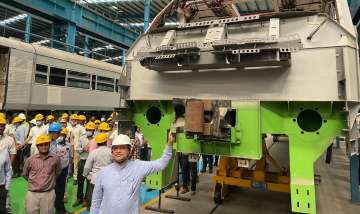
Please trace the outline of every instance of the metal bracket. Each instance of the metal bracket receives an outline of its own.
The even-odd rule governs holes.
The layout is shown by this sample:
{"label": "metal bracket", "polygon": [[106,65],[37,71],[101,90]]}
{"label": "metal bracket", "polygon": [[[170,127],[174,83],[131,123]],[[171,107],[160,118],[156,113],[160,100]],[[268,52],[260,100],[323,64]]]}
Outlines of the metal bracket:
{"label": "metal bracket", "polygon": [[278,18],[272,18],[270,19],[269,28],[269,37],[270,39],[275,40],[279,39],[280,33],[280,19]]}
{"label": "metal bracket", "polygon": [[224,19],[220,19],[208,21],[196,22],[187,23],[183,24],[179,24],[177,28],[179,29],[194,28],[221,24],[236,23],[248,21],[251,21],[260,19],[260,15],[251,15],[247,16],[235,17]]}
{"label": "metal bracket", "polygon": [[215,41],[224,39],[225,37],[225,25],[221,25],[223,26],[213,27],[209,27],[209,28],[205,37],[203,43],[211,43]]}

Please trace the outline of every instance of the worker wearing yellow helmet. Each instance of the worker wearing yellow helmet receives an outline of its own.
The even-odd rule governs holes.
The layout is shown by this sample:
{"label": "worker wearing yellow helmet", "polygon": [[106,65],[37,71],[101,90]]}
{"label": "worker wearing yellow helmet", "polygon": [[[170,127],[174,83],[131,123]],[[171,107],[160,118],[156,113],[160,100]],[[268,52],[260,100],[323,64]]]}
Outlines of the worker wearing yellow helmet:
{"label": "worker wearing yellow helmet", "polygon": [[69,119],[69,114],[67,114],[66,112],[62,114],[62,118]]}
{"label": "worker wearing yellow helmet", "polygon": [[32,156],[27,159],[21,176],[25,177],[28,182],[28,191],[26,195],[25,203],[25,207],[26,213],[54,213],[55,190],[54,192],[57,177],[61,174],[62,171],[60,158],[57,155],[50,152],[51,137],[47,135],[41,135],[36,138],[35,143],[38,149],[38,153]]}
{"label": "worker wearing yellow helmet", "polygon": [[78,119],[79,119],[77,114],[72,114],[70,117],[70,119],[73,126],[73,123],[77,123]]}
{"label": "worker wearing yellow helmet", "polygon": [[19,116],[15,116],[12,121],[12,124],[19,124],[23,121]]}
{"label": "worker wearing yellow helmet", "polygon": [[60,136],[56,139],[56,151],[58,156],[60,157],[62,170],[61,174],[58,176],[55,189],[56,189],[56,194],[55,205],[56,213],[67,213],[64,204],[64,199],[66,187],[66,181],[68,173],[70,162],[70,158],[71,158],[70,154],[71,146],[67,139],[68,130],[66,128],[62,128],[60,132]]}
{"label": "worker wearing yellow helmet", "polygon": [[81,125],[85,125],[86,121],[86,116],[84,115],[79,115],[78,118],[79,122]]}
{"label": "worker wearing yellow helmet", "polygon": [[78,115],[76,114],[72,114],[70,117],[70,122],[67,127],[69,134],[67,134],[71,137],[69,138],[71,145],[74,145],[73,139],[72,135],[73,137],[73,132],[78,122]]}
{"label": "worker wearing yellow helmet", "polygon": [[30,152],[31,155],[34,155],[37,150],[36,147],[35,142],[38,136],[43,135],[47,133],[47,130],[45,126],[44,125],[44,116],[41,114],[36,114],[34,118],[36,121],[36,126],[33,126],[30,130],[27,138],[25,142],[27,144],[31,145]]}
{"label": "worker wearing yellow helmet", "polygon": [[99,132],[99,126],[101,122],[100,120],[96,120],[94,121],[96,128],[95,129],[94,136],[96,136]]}
{"label": "worker wearing yellow helmet", "polygon": [[25,143],[29,130],[29,125],[26,121],[26,117],[24,113],[21,113],[17,115],[19,116],[14,117],[12,123],[13,123],[14,131],[14,137],[16,145],[16,150],[19,151],[16,155],[16,161],[13,168],[14,172],[14,176],[18,176],[21,174],[21,170],[23,165],[26,158],[26,157],[30,155],[30,146]]}
{"label": "worker wearing yellow helmet", "polygon": [[12,136],[6,135],[4,133],[6,128],[7,122],[5,118],[4,117],[0,117],[0,142],[1,148],[7,150],[8,153],[12,163],[16,162],[15,161],[16,153],[16,146],[14,138]]}
{"label": "worker wearing yellow helmet", "polygon": [[[76,119],[77,123],[75,127],[73,127],[71,133],[72,137],[72,143],[71,143],[75,149],[79,143],[79,140],[81,136],[86,134],[86,131],[84,126],[86,119],[87,118],[83,115],[77,115]],[[74,165],[74,174],[73,172],[74,180],[75,185],[77,182],[78,177],[79,177],[77,173],[79,172],[78,165],[80,160],[80,156],[79,153],[75,152],[74,153],[73,163]]]}
{"label": "worker wearing yellow helmet", "polygon": [[66,122],[66,126],[70,126],[69,115],[69,114],[65,112],[66,113],[63,113],[60,119],[61,120],[65,120]]}
{"label": "worker wearing yellow helmet", "polygon": [[93,136],[95,129],[95,124],[91,122],[90,122],[85,125],[85,134],[81,135],[78,142],[75,147],[76,154],[79,156],[79,160],[77,168],[77,182],[78,186],[77,195],[77,199],[73,205],[73,206],[77,206],[81,204],[86,207],[89,205],[88,196],[83,194],[84,190],[84,184],[86,181],[88,187],[89,184],[87,179],[83,176],[83,172],[86,161],[90,151],[90,144],[93,140]]}
{"label": "worker wearing yellow helmet", "polygon": [[48,115],[46,118],[46,125],[43,127],[47,130],[48,130],[51,124],[55,121],[55,117],[52,115]]}
{"label": "worker wearing yellow helmet", "polygon": [[66,128],[68,124],[67,125],[67,120],[65,118],[61,117],[59,121],[62,127],[65,128]]}
{"label": "worker wearing yellow helmet", "polygon": [[12,136],[13,134],[14,129],[13,128],[13,124],[9,123],[11,124],[7,123],[6,113],[0,113],[0,117],[5,119],[6,121],[5,129],[3,133],[4,136]]}
{"label": "worker wearing yellow helmet", "polygon": [[91,202],[92,195],[95,184],[96,177],[99,171],[108,165],[111,164],[112,160],[111,150],[107,145],[108,139],[108,135],[105,133],[100,133],[95,137],[95,141],[97,145],[97,149],[93,151],[91,151],[86,161],[83,173],[84,176],[87,177],[90,182],[89,196],[88,201]]}
{"label": "worker wearing yellow helmet", "polygon": [[46,119],[47,123],[51,123],[50,124],[54,122],[55,121],[55,117],[52,115],[48,115],[47,117],[47,121]]}
{"label": "worker wearing yellow helmet", "polygon": [[98,128],[98,129],[100,133],[103,132],[107,133],[108,132],[111,130],[109,124],[105,122],[102,122],[102,124],[101,122]]}

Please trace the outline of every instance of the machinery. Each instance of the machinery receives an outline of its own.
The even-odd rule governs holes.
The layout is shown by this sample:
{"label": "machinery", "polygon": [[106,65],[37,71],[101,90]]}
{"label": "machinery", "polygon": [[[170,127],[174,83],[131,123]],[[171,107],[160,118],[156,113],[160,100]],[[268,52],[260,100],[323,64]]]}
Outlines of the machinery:
{"label": "machinery", "polygon": [[[254,0],[223,0],[187,1],[173,0],[154,20],[145,34],[139,38],[128,52],[125,68],[121,81],[129,83],[119,87],[123,98],[129,101],[121,106],[120,110],[128,113],[124,120],[134,121],[142,130],[152,147],[152,158],[159,158],[165,145],[168,130],[176,131],[176,143],[175,148],[177,152],[221,155],[219,168],[213,178],[214,186],[214,199],[218,204],[223,199],[228,186],[238,186],[291,193],[292,212],[309,213],[316,213],[314,177],[314,163],[326,150],[336,136],[342,136],[345,140],[349,156],[358,152],[355,143],[357,128],[354,120],[359,110],[359,73],[357,39],[356,31],[352,23],[348,6],[346,0],[294,0],[284,1],[268,0],[261,10],[238,11],[246,4],[251,5]],[[290,168],[283,169],[269,154],[265,141],[268,136],[278,139],[289,143]],[[163,171],[148,177],[146,182],[148,186],[159,189],[167,185],[171,179],[172,166]],[[276,170],[268,170],[268,164],[275,166]],[[175,27],[168,24],[174,20],[178,23]]]}

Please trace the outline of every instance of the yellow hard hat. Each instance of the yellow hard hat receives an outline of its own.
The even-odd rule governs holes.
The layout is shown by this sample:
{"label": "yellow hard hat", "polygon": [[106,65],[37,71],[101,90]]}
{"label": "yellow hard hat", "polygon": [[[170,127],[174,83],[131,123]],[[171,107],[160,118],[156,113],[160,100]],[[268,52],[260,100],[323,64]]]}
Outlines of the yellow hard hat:
{"label": "yellow hard hat", "polygon": [[43,118],[45,117],[41,114],[38,114],[35,116],[35,120],[38,121],[45,119]]}
{"label": "yellow hard hat", "polygon": [[37,145],[45,143],[50,143],[51,141],[51,140],[50,136],[46,135],[39,135],[41,136],[37,137],[35,144]]}
{"label": "yellow hard hat", "polygon": [[108,138],[108,134],[104,133],[99,133],[95,138],[95,142],[99,144],[107,142]]}
{"label": "yellow hard hat", "polygon": [[72,114],[70,117],[71,120],[78,120],[78,115],[76,114]]}
{"label": "yellow hard hat", "polygon": [[99,120],[95,120],[94,124],[95,123],[96,124],[100,124],[102,122]]}
{"label": "yellow hard hat", "polygon": [[62,128],[61,133],[59,134],[67,135],[68,133],[68,132],[67,128]]}
{"label": "yellow hard hat", "polygon": [[5,118],[6,120],[6,115],[4,113],[0,112],[0,117]]}
{"label": "yellow hard hat", "polygon": [[109,117],[107,120],[108,122],[111,121],[112,121],[112,117]]}
{"label": "yellow hard hat", "polygon": [[94,123],[92,122],[90,122],[86,124],[85,127],[86,130],[95,130],[95,128],[96,128]]}
{"label": "yellow hard hat", "polygon": [[7,121],[6,120],[4,117],[0,117],[0,125],[6,125]]}
{"label": "yellow hard hat", "polygon": [[62,117],[60,119],[60,123],[67,123],[67,122],[66,118]]}
{"label": "yellow hard hat", "polygon": [[85,121],[86,119],[87,118],[83,115],[79,115],[78,118],[78,120]]}
{"label": "yellow hard hat", "polygon": [[65,119],[69,118],[69,115],[67,113],[63,113],[62,118],[67,118]]}
{"label": "yellow hard hat", "polygon": [[47,117],[47,121],[54,120],[55,120],[55,117],[52,115],[48,115]]}
{"label": "yellow hard hat", "polygon": [[14,123],[12,124],[16,123],[24,121],[18,116],[17,116],[13,119],[12,123]]}
{"label": "yellow hard hat", "polygon": [[98,128],[99,130],[104,131],[109,131],[110,129],[109,124],[105,122],[104,122],[100,123],[100,124]]}

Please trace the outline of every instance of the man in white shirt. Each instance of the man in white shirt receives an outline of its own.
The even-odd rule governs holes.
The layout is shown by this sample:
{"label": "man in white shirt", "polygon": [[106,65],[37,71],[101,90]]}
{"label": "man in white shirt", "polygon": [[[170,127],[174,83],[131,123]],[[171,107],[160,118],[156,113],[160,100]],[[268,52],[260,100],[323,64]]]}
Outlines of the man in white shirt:
{"label": "man in white shirt", "polygon": [[48,115],[46,119],[46,123],[47,122],[44,126],[45,129],[48,130],[50,125],[55,121],[55,117],[52,115]]}
{"label": "man in white shirt", "polygon": [[[79,142],[80,137],[86,134],[86,131],[84,125],[83,127],[84,122],[85,124],[86,118],[84,115],[80,115],[73,118],[76,123],[77,123],[75,127],[73,128],[72,133],[72,140],[73,142],[72,144],[76,149]],[[74,183],[77,184],[78,170],[78,165],[80,158],[79,156],[75,151],[73,160],[74,164]]]}
{"label": "man in white shirt", "polygon": [[37,150],[37,148],[35,144],[36,138],[41,135],[43,135],[47,133],[47,131],[44,126],[44,116],[41,114],[37,114],[34,119],[36,120],[36,126],[32,127],[29,132],[29,134],[26,140],[25,139],[25,143],[31,145],[30,154],[31,155],[35,154]]}
{"label": "man in white shirt", "polygon": [[12,137],[4,135],[5,125],[6,127],[6,121],[4,118],[0,118],[0,150],[7,150],[11,160],[12,164],[14,163],[16,155],[16,148],[15,141]]}
{"label": "man in white shirt", "polygon": [[113,161],[115,162],[107,166],[97,173],[90,212],[92,214],[104,213],[109,214],[117,214],[121,213],[132,214],[139,214],[140,187],[143,179],[150,174],[163,170],[168,164],[171,158],[174,140],[172,133],[169,133],[168,138],[168,142],[161,158],[153,161],[130,160],[130,153],[132,145],[130,138],[128,136],[120,134],[114,140],[111,148]]}
{"label": "man in white shirt", "polygon": [[27,158],[30,152],[25,143],[26,137],[29,131],[29,126],[25,120],[23,118],[25,117],[16,116],[13,120],[13,124],[15,128],[14,134],[16,146],[17,153],[16,156],[16,161],[14,167],[14,175],[17,176],[21,174],[25,159]]}

